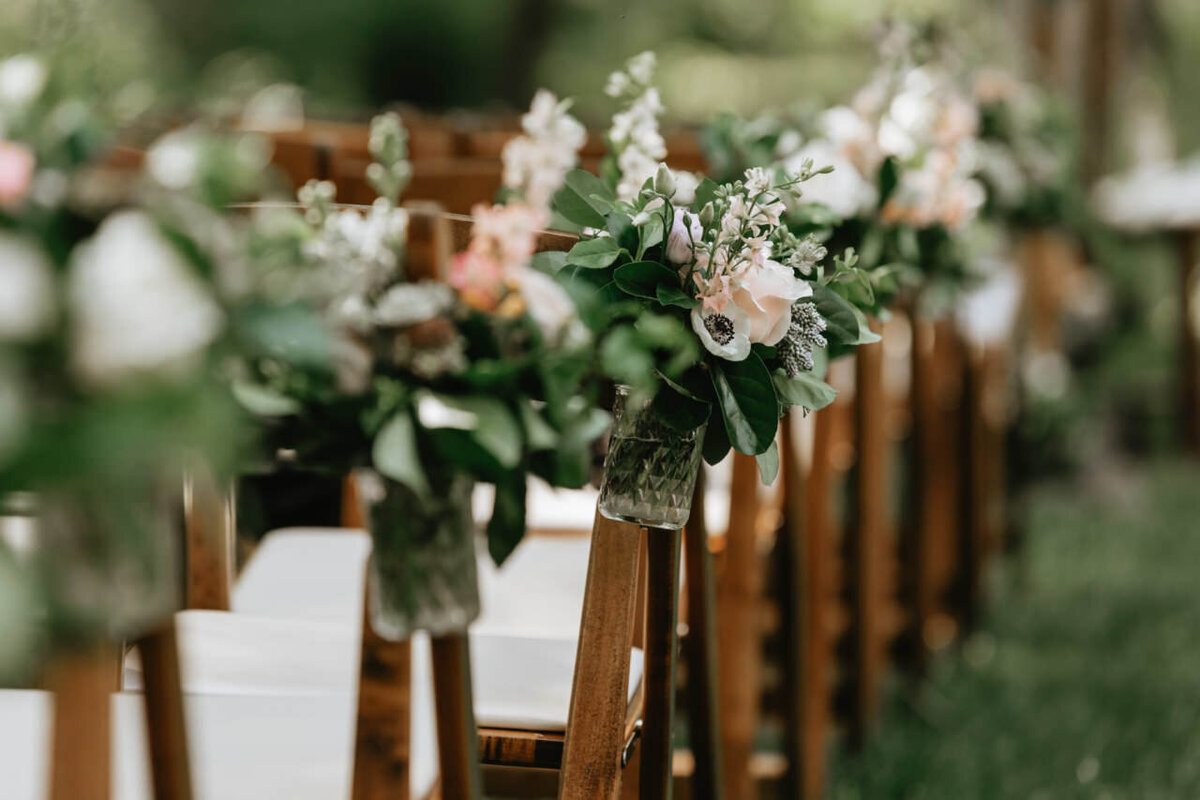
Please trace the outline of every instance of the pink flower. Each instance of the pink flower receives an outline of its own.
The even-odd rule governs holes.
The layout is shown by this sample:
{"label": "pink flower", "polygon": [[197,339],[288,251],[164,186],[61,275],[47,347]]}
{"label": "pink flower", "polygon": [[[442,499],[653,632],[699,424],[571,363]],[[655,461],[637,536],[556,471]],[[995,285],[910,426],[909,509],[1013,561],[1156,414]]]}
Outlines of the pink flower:
{"label": "pink flower", "polygon": [[771,346],[776,344],[786,336],[791,320],[791,308],[795,301],[811,295],[812,290],[808,283],[796,277],[792,270],[774,261],[767,261],[763,267],[747,270],[740,278],[732,293],[731,301],[749,317],[749,338],[752,343],[756,342]]}
{"label": "pink flower", "polygon": [[0,140],[0,208],[11,210],[19,206],[27,193],[33,178],[36,162],[33,152],[22,144]]}
{"label": "pink flower", "polygon": [[495,310],[505,290],[504,281],[504,271],[499,262],[485,254],[469,250],[456,255],[451,264],[449,284],[458,291],[464,303],[477,310],[488,312]]}

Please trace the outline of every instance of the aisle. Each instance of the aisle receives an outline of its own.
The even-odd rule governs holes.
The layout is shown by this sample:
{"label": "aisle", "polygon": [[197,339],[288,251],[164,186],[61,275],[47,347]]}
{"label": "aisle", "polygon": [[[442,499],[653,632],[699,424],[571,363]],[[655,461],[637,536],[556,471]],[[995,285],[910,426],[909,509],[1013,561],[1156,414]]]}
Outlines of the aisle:
{"label": "aisle", "polygon": [[842,758],[831,796],[839,800],[1031,798],[1200,798],[1200,466],[1161,462],[1141,468],[1117,490],[1045,489],[1034,501],[1023,588],[1003,587],[986,627],[957,654],[944,659],[916,707],[894,704],[889,722],[860,759]]}

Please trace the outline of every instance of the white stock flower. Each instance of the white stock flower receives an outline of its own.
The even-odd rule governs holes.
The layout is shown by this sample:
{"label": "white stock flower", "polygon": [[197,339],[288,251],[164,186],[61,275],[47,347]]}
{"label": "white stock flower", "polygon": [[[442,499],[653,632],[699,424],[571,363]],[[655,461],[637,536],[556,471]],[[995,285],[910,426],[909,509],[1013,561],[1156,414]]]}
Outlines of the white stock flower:
{"label": "white stock flower", "polygon": [[8,234],[0,234],[0,340],[26,340],[44,331],[54,317],[55,305],[53,269],[45,253],[31,241]]}
{"label": "white stock flower", "polygon": [[808,143],[784,163],[784,169],[794,174],[808,158],[815,164],[832,166],[834,171],[815,175],[802,184],[802,201],[823,204],[844,220],[869,212],[878,201],[878,191],[873,182],[866,180],[851,161],[832,142],[818,139]]}
{"label": "white stock flower", "polygon": [[166,134],[157,140],[147,151],[145,164],[148,174],[163,187],[174,190],[181,190],[189,188],[195,180],[200,164],[201,135],[195,130],[184,129]]}
{"label": "white stock flower", "polygon": [[653,52],[645,52],[629,60],[623,73],[615,73],[610,77],[607,89],[612,96],[627,97],[627,105],[613,116],[608,137],[617,156],[618,167],[622,177],[618,184],[617,195],[621,200],[632,201],[646,180],[654,176],[659,164],[666,156],[666,147],[658,126],[658,117],[663,109],[658,90],[651,85],[655,64]]}
{"label": "white stock flower", "polygon": [[697,173],[681,170],[673,171],[676,188],[675,196],[671,200],[680,205],[689,206],[694,202],[696,192],[702,179]]}
{"label": "white stock flower", "polygon": [[526,202],[538,208],[548,208],[552,196],[561,186],[566,175],[578,162],[577,153],[586,140],[586,128],[568,113],[571,102],[567,100],[559,101],[553,93],[542,89],[536,93],[529,112],[522,117],[522,124],[525,134],[515,138],[506,144],[502,154],[504,184],[521,192]]}
{"label": "white stock flower", "polygon": [[72,326],[72,366],[83,381],[98,386],[111,386],[128,377],[147,372],[160,372],[178,368],[208,345],[219,333],[223,322],[222,313],[196,274],[144,213],[124,210],[106,219],[92,238],[76,248],[71,258],[68,287]]}

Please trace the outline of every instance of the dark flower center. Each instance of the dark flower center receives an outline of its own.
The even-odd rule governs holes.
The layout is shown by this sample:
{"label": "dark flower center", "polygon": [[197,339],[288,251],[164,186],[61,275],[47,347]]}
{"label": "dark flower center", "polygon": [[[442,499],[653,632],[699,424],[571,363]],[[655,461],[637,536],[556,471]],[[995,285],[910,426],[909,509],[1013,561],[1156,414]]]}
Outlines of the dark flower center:
{"label": "dark flower center", "polygon": [[713,339],[718,345],[725,346],[732,342],[734,338],[734,326],[732,320],[724,314],[717,313],[704,317],[704,323],[705,327]]}

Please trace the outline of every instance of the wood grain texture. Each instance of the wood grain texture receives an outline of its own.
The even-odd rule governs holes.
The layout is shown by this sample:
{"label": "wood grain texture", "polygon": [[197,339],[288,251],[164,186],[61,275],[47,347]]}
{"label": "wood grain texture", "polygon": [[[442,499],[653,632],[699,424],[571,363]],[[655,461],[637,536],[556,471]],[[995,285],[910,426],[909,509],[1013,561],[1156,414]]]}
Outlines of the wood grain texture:
{"label": "wood grain texture", "polygon": [[718,688],[721,684],[717,654],[715,580],[704,508],[705,478],[702,468],[698,479],[689,520],[684,532],[687,616],[687,635],[683,641],[684,657],[687,667],[687,713],[690,743],[695,765],[692,777],[690,797],[696,800],[715,800],[723,796],[723,766],[720,745],[720,720]]}
{"label": "wood grain texture", "polygon": [[[883,382],[883,345],[878,343],[861,347],[856,351],[855,432],[857,459],[852,498],[854,525],[848,548],[852,578],[851,616],[854,624],[851,640],[851,707],[849,733],[852,746],[861,746],[875,718],[887,658],[882,619],[887,610],[882,571],[887,532],[890,448],[885,429],[886,405]],[[883,326],[873,321],[872,328],[878,333]]]}
{"label": "wood grain texture", "polygon": [[191,800],[193,794],[184,700],[181,682],[177,635],[174,618],[170,617],[156,629],[139,639],[137,645],[143,667],[145,713],[153,796],[157,800]]}
{"label": "wood grain texture", "polygon": [[431,645],[442,800],[480,800],[482,791],[477,729],[473,712],[468,635],[464,632],[431,637]]}
{"label": "wood grain texture", "polygon": [[801,798],[806,754],[806,721],[808,717],[808,645],[811,640],[808,585],[809,581],[807,551],[807,477],[795,441],[794,429],[799,424],[798,412],[792,411],[784,418],[780,457],[781,477],[782,520],[777,539],[777,552],[783,563],[780,573],[780,602],[782,641],[783,756],[786,767],[780,778],[780,797]]}
{"label": "wood grain texture", "polygon": [[411,650],[409,642],[390,642],[377,635],[370,624],[369,604],[364,601],[360,671],[357,703],[356,734],[352,790],[352,800],[404,800],[409,794],[411,687]]}
{"label": "wood grain texture", "polygon": [[638,562],[638,546],[642,531],[635,525],[606,519],[597,513],[594,523],[572,693],[563,757],[559,796],[563,800],[615,800],[619,794],[621,782],[621,757],[626,725],[629,664]]}
{"label": "wood grain texture", "polygon": [[187,608],[226,611],[230,610],[230,595],[234,571],[235,527],[232,484],[220,485],[205,468],[195,467],[185,479],[184,491],[186,583],[185,588]]}
{"label": "wood grain texture", "polygon": [[759,609],[762,579],[757,543],[757,530],[760,508],[758,467],[754,458],[734,452],[730,491],[730,517],[726,538],[723,578],[717,592],[718,668],[722,679],[718,685],[718,703],[722,711],[720,736],[724,771],[724,794],[730,798],[751,797],[754,787],[749,766],[760,715],[763,656]]}
{"label": "wood grain texture", "polygon": [[54,696],[54,704],[50,751],[48,800],[109,800],[111,791],[111,742],[110,697],[116,689],[113,668],[115,647],[102,645],[86,651],[62,654],[50,666],[45,677],[45,686]]}
{"label": "wood grain texture", "polygon": [[641,800],[670,800],[673,794],[672,776],[676,673],[678,643],[677,630],[678,619],[681,531],[650,528],[646,530],[647,552],[647,590],[644,676],[643,680],[644,706],[639,783]]}

